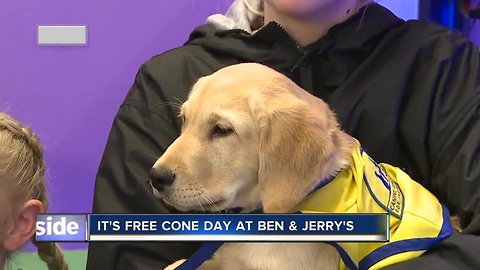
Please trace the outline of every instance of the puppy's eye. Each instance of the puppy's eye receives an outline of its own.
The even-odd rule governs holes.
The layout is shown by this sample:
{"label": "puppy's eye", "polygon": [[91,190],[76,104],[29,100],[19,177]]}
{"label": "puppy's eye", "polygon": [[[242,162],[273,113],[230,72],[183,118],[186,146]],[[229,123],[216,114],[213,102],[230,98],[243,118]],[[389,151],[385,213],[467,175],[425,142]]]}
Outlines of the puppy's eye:
{"label": "puppy's eye", "polygon": [[213,129],[212,128],[211,136],[212,138],[217,137],[224,137],[229,135],[233,133],[234,131],[232,128],[220,126],[221,125],[215,125]]}

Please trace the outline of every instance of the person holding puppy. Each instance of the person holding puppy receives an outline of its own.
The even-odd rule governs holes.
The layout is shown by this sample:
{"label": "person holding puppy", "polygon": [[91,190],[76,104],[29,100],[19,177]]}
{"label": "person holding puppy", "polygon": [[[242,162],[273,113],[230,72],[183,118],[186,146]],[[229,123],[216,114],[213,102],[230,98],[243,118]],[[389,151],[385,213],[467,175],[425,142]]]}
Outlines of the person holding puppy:
{"label": "person holding puppy", "polygon": [[6,114],[0,112],[0,201],[2,206],[0,210],[0,267],[4,267],[9,256],[22,247],[30,240],[37,246],[39,256],[47,265],[49,270],[67,270],[68,266],[58,245],[52,242],[46,243],[35,242],[36,214],[44,212],[48,205],[45,183],[45,164],[43,158],[43,151],[38,138],[31,130]]}
{"label": "person holding puppy", "polygon": [[[476,254],[480,241],[480,115],[479,60],[477,47],[456,33],[431,23],[416,21],[405,22],[377,3],[363,0],[235,0],[225,15],[216,14],[209,17],[206,24],[194,29],[186,45],[151,59],[140,68],[134,84],[116,116],[96,180],[94,203],[94,213],[165,213],[170,211],[152,195],[148,174],[152,165],[179,134],[180,126],[176,107],[170,105],[185,100],[191,87],[200,77],[211,74],[222,67],[243,62],[257,62],[268,66],[284,74],[310,93],[326,101],[338,116],[342,129],[362,142],[363,146],[375,160],[400,167],[445,203],[452,214],[459,216],[464,229],[461,235],[457,233],[418,258],[385,269],[480,269],[480,259]],[[188,257],[200,245],[192,243],[90,243],[87,269],[160,269],[179,259]]]}

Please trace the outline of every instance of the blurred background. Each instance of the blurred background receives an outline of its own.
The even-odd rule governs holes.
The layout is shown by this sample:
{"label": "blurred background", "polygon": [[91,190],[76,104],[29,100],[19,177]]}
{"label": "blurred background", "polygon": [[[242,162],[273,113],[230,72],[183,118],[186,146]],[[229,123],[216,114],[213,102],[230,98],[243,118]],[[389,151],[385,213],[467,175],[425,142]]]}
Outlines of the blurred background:
{"label": "blurred background", "polygon": [[[91,211],[95,176],[114,116],[130,87],[141,64],[154,56],[184,43],[193,28],[203,23],[208,15],[225,12],[232,0],[178,0],[174,1],[142,0],[85,0],[81,1],[63,0],[0,0],[0,111],[6,112],[33,128],[40,136],[45,148],[45,156],[48,166],[48,187],[51,203],[49,212],[78,213],[87,213]],[[480,10],[476,9],[480,1],[434,0],[376,0],[405,20],[416,19],[433,21],[456,31],[480,45],[480,24],[476,24],[476,18],[480,18]],[[37,43],[37,28],[43,25],[69,26],[76,25],[85,26],[87,33],[86,44],[68,46],[42,45]],[[9,268],[15,270],[46,269],[36,256],[34,248],[29,244],[23,251],[12,257]],[[86,243],[62,244],[72,269],[85,269]]]}

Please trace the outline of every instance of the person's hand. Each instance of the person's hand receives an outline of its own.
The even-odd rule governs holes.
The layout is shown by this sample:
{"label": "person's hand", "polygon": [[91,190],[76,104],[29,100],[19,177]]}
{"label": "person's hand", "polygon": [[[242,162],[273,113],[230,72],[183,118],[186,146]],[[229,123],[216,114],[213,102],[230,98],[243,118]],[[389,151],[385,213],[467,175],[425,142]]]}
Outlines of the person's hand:
{"label": "person's hand", "polygon": [[179,260],[166,267],[164,270],[173,270],[177,268],[179,266],[184,262],[186,261],[186,259],[183,259]]}

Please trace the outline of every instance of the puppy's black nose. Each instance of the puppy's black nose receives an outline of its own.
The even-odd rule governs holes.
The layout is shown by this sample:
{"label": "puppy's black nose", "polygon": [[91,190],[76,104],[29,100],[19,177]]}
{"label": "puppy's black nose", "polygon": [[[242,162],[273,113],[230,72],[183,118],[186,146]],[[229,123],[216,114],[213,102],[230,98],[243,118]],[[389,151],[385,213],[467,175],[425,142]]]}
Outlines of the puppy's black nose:
{"label": "puppy's black nose", "polygon": [[169,186],[174,182],[175,178],[175,173],[168,169],[164,167],[156,167],[158,168],[153,167],[150,171],[150,178],[154,187],[158,189],[161,189],[167,186]]}

